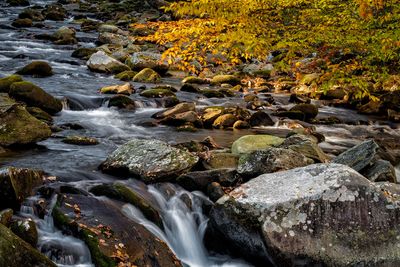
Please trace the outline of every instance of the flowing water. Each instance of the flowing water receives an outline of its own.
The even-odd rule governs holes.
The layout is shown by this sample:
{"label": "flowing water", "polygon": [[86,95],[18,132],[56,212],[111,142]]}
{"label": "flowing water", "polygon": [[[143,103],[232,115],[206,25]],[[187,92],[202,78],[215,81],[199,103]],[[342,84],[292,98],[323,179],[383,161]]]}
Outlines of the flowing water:
{"label": "flowing water", "polygon": [[[47,173],[58,176],[58,181],[85,190],[96,184],[115,181],[115,178],[98,172],[97,167],[116,147],[134,137],[162,139],[170,143],[199,140],[211,135],[221,146],[228,146],[240,136],[255,132],[270,133],[285,136],[288,131],[287,126],[278,124],[273,127],[263,127],[259,129],[235,131],[200,130],[194,133],[176,132],[173,128],[164,126],[147,127],[153,113],[161,110],[160,103],[134,95],[137,108],[134,112],[107,108],[107,98],[97,93],[101,87],[121,83],[110,76],[93,73],[88,70],[84,61],[72,58],[71,53],[78,46],[59,46],[33,38],[34,34],[52,33],[61,26],[80,27],[70,18],[63,22],[45,21],[46,28],[38,28],[16,29],[9,26],[23,8],[10,8],[0,1],[0,77],[11,74],[33,60],[46,60],[52,65],[55,75],[47,78],[39,78],[23,77],[31,81],[55,96],[64,99],[64,110],[54,118],[55,125],[76,124],[82,125],[82,129],[76,130],[67,129],[33,147],[16,151],[0,157],[0,166],[12,166],[44,169]],[[166,196],[155,187],[149,186],[148,192],[155,200],[160,207],[164,226],[162,230],[144,218],[136,208],[126,204],[123,209],[124,213],[133,220],[143,225],[156,236],[165,241],[180,259],[187,265],[192,267],[205,266],[247,266],[245,262],[231,260],[225,256],[212,254],[204,247],[203,239],[208,220],[202,211],[202,205],[209,200],[199,193],[189,193],[177,187],[174,196]],[[35,214],[32,203],[38,199],[33,198],[27,200],[21,210],[21,215],[32,218],[37,223],[39,230],[39,249],[60,266],[88,267],[92,265],[89,251],[83,242],[70,236],[66,236],[54,227],[51,215],[53,204],[49,206],[46,216],[42,219]],[[369,134],[389,133],[394,135],[398,133],[398,125],[377,125],[339,126],[318,126],[317,130],[325,135],[326,141],[320,145],[328,151],[337,153],[361,141]],[[240,104],[245,107],[243,100],[238,97],[219,99],[206,99],[191,93],[177,92],[178,99],[196,102],[197,106]],[[348,121],[368,121],[369,118],[348,110],[324,107],[320,109],[320,116],[334,115]],[[70,135],[82,135],[94,137],[100,141],[100,145],[83,147],[65,144],[60,141],[60,137]],[[79,46],[93,47],[97,37],[97,33],[85,33],[78,31]],[[179,86],[179,78],[166,78],[162,82],[175,86]],[[281,107],[287,105],[287,97],[275,96]],[[44,5],[53,1],[32,0],[31,4]],[[192,203],[190,209],[182,200],[184,194]],[[135,88],[148,85],[134,83]]]}

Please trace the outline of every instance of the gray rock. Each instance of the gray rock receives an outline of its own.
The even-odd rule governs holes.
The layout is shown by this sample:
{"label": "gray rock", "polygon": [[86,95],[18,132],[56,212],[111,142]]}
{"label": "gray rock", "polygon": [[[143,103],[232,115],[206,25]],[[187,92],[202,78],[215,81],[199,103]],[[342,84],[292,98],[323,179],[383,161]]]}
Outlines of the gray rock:
{"label": "gray rock", "polygon": [[316,164],[309,166],[272,174],[265,174],[253,179],[237,188],[217,201],[211,212],[210,227],[222,237],[223,242],[240,253],[246,258],[259,266],[267,266],[272,264],[276,266],[400,266],[400,239],[400,217],[400,187],[395,184],[386,184],[384,193],[380,187],[372,183],[348,166],[337,164]]}
{"label": "gray rock", "polygon": [[198,158],[190,153],[180,149],[173,147],[162,141],[156,140],[151,140],[133,139],[115,150],[100,167],[103,171],[114,174],[132,175],[141,179],[147,183],[162,181],[181,174],[191,169],[197,162]]}
{"label": "gray rock", "polygon": [[329,158],[322,150],[318,145],[318,140],[312,136],[308,136],[297,134],[291,136],[287,137],[281,146],[282,147],[287,148],[299,153],[318,162],[324,163],[329,161]]}
{"label": "gray rock", "polygon": [[120,34],[108,32],[102,32],[99,34],[98,41],[102,44],[107,44],[120,45],[124,47],[128,45],[130,42],[129,38],[126,36]]}
{"label": "gray rock", "polygon": [[98,51],[90,56],[89,61],[88,59],[87,64],[88,68],[92,71],[99,72],[116,73],[119,73],[128,70],[130,70],[129,67],[115,59],[109,56],[104,52],[102,51]]}
{"label": "gray rock", "polygon": [[127,59],[126,63],[132,70],[141,71],[142,69],[149,68],[154,70],[160,74],[163,74],[167,72],[169,67],[167,63],[162,61],[161,54],[150,52],[135,52],[137,53],[133,53],[131,57]]}
{"label": "gray rock", "polygon": [[376,182],[388,181],[394,183],[396,183],[396,175],[395,170],[393,166],[389,161],[379,159],[371,165],[364,168],[361,172],[365,177],[371,181]]}
{"label": "gray rock", "polygon": [[360,171],[370,163],[374,157],[379,146],[375,142],[375,141],[371,139],[363,142],[360,144],[353,147],[339,155],[331,161],[334,163],[343,164],[349,166],[355,170]]}
{"label": "gray rock", "polygon": [[255,151],[249,154],[242,155],[239,159],[238,168],[238,173],[239,173],[247,177],[254,177],[266,173],[270,173],[280,171],[287,170],[308,165],[314,163],[313,160],[306,157],[301,154],[289,149],[279,148],[271,148]]}

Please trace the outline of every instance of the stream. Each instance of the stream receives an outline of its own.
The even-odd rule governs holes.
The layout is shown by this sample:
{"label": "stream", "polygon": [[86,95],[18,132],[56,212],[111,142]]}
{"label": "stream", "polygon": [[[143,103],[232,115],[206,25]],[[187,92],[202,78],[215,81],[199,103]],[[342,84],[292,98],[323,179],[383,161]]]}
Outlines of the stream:
{"label": "stream", "polygon": [[[270,133],[285,136],[289,129],[285,124],[248,130],[232,131],[202,129],[194,133],[188,132],[176,132],[173,128],[166,126],[147,127],[147,123],[152,120],[151,115],[161,110],[161,105],[157,101],[135,96],[136,106],[135,112],[107,108],[107,98],[98,93],[101,87],[121,83],[111,76],[90,72],[85,65],[85,61],[72,58],[71,54],[77,46],[58,45],[34,39],[33,35],[52,32],[62,26],[79,28],[79,24],[74,24],[72,17],[63,22],[45,21],[46,28],[35,28],[17,29],[9,26],[23,8],[6,6],[2,0],[0,12],[0,77],[10,75],[33,60],[47,60],[53,68],[55,75],[45,78],[23,77],[44,89],[49,93],[64,100],[64,109],[54,117],[54,125],[79,124],[84,128],[76,130],[67,129],[32,147],[17,150],[0,157],[0,165],[43,169],[48,173],[57,177],[58,182],[85,190],[95,185],[115,181],[114,177],[98,172],[97,167],[106,157],[120,145],[135,137],[160,139],[172,144],[193,140],[201,140],[211,135],[220,146],[229,146],[241,136],[253,133]],[[147,192],[160,208],[163,222],[163,230],[145,218],[137,208],[128,204],[123,206],[122,211],[127,217],[144,226],[152,233],[167,244],[179,259],[187,266],[193,267],[208,266],[251,266],[245,262],[207,251],[203,241],[208,219],[203,211],[203,204],[211,201],[200,192],[188,192],[177,186],[171,184],[175,189],[174,196],[167,196],[153,186],[147,186]],[[83,242],[71,236],[65,235],[55,227],[51,215],[56,199],[51,202],[43,219],[38,216],[32,206],[37,200],[36,196],[26,200],[20,211],[21,216],[32,218],[36,222],[39,232],[39,242],[38,249],[60,266],[77,267],[93,267],[89,250]],[[384,122],[363,125],[317,126],[316,130],[324,135],[326,139],[320,146],[327,152],[338,153],[364,140],[365,136],[383,133],[399,136],[398,125],[391,125]],[[180,100],[196,102],[197,107],[216,105],[245,104],[241,98],[206,99],[190,93],[178,92],[177,96]],[[347,121],[362,121],[369,122],[371,118],[352,111],[331,107],[321,107],[319,117],[336,116]],[[76,146],[63,143],[60,138],[69,135],[80,135],[94,137],[101,143],[95,146]],[[80,47],[94,47],[98,33],[87,33],[76,31]],[[177,77],[163,78],[163,83],[178,87],[181,79]],[[182,200],[181,195],[186,195],[193,202],[190,209]],[[44,5],[54,1],[31,0],[31,5]],[[288,105],[286,96],[281,98],[277,97],[280,106]],[[397,177],[400,181],[400,168],[397,166]],[[135,88],[148,85],[133,83]]]}

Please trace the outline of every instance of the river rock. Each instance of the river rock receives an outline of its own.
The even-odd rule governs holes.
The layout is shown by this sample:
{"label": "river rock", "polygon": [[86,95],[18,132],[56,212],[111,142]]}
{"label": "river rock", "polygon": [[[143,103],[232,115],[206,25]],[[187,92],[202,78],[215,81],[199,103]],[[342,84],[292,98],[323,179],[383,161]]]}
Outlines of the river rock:
{"label": "river rock", "polygon": [[67,144],[78,145],[84,146],[95,145],[99,144],[99,141],[95,138],[91,137],[81,136],[73,135],[75,136],[69,136],[63,139],[62,142]]}
{"label": "river rock", "polygon": [[178,114],[190,111],[195,111],[196,109],[195,103],[189,102],[183,102],[178,104],[173,107],[167,109],[163,111],[158,112],[152,115],[152,118],[158,119],[162,119]]}
{"label": "river rock", "polygon": [[31,75],[37,77],[45,77],[53,75],[52,67],[47,62],[43,61],[33,61],[21,69],[17,71],[17,74],[26,75]]}
{"label": "river rock", "polygon": [[15,210],[18,210],[20,204],[28,197],[32,195],[33,189],[43,183],[43,177],[44,173],[39,170],[24,169],[20,168],[9,167],[0,169],[0,182],[1,186],[0,191],[0,210],[8,208],[11,208]]}
{"label": "river rock", "polygon": [[251,127],[249,123],[245,121],[241,120],[239,120],[235,122],[233,126],[233,129],[247,129]]}
{"label": "river rock", "polygon": [[215,120],[212,125],[213,128],[222,129],[228,128],[233,126],[236,121],[237,121],[237,117],[235,115],[231,114],[223,114],[225,115],[218,116]]}
{"label": "river rock", "polygon": [[11,25],[18,28],[23,28],[32,27],[33,23],[31,19],[28,18],[20,19],[21,18],[14,20]]}
{"label": "river rock", "polygon": [[17,82],[21,82],[22,80],[21,76],[17,75],[14,74],[0,79],[0,93],[9,93],[10,88],[11,84]]}
{"label": "river rock", "polygon": [[239,84],[241,83],[240,79],[233,75],[215,75],[211,80],[211,84],[215,85],[222,84],[229,84],[234,86]]}
{"label": "river rock", "polygon": [[22,19],[26,19],[27,18],[32,20],[33,21],[42,21],[44,20],[44,16],[42,15],[40,11],[32,8],[27,8],[22,11],[22,12],[18,14],[18,18]]}
{"label": "river rock", "polygon": [[133,88],[130,83],[124,83],[126,84],[118,85],[107,86],[100,89],[100,92],[104,94],[118,94],[131,95],[133,92]]}
{"label": "river rock", "polygon": [[205,127],[211,127],[216,119],[223,114],[223,113],[225,109],[224,107],[209,107],[204,110],[202,115],[201,118]]}
{"label": "river rock", "polygon": [[90,58],[90,56],[98,51],[96,48],[91,48],[81,47],[77,49],[72,52],[71,57],[79,58],[82,59],[86,59]]}
{"label": "river rock", "polygon": [[113,58],[109,56],[104,52],[102,51],[98,51],[90,56],[89,61],[88,59],[87,64],[88,68],[92,71],[99,72],[113,73],[113,74],[122,72],[128,70],[130,70],[129,67]]}
{"label": "river rock", "polygon": [[290,149],[307,157],[314,160],[315,162],[319,162],[323,163],[328,162],[330,158],[326,155],[318,145],[318,140],[311,136],[307,136],[298,134],[294,134],[285,139],[285,140],[281,146],[282,147]]}
{"label": "river rock", "polygon": [[199,93],[200,91],[199,87],[193,84],[188,83],[184,83],[180,89],[180,91],[184,92],[195,93]]}
{"label": "river rock", "polygon": [[76,35],[75,29],[64,26],[60,28],[52,35],[52,36],[54,43],[60,45],[67,45],[76,44],[77,42],[75,34]]}
{"label": "river rock", "polygon": [[261,111],[258,111],[251,115],[251,116],[249,120],[249,123],[251,127],[266,126],[272,126],[275,124],[271,117],[265,112]]}
{"label": "river rock", "polygon": [[106,161],[101,164],[100,168],[107,173],[131,175],[138,177],[147,183],[162,181],[186,172],[192,168],[197,163],[198,158],[190,153],[180,149],[171,146],[164,142],[157,140],[149,140],[133,139],[120,147],[109,156]]}
{"label": "river rock", "polygon": [[128,37],[120,34],[107,32],[101,32],[99,35],[98,39],[99,43],[104,44],[121,45],[119,46],[126,47],[130,42],[130,41]]}
{"label": "river rock", "polygon": [[133,79],[137,73],[138,72],[132,71],[126,71],[119,73],[114,76],[114,78],[118,79],[122,81],[129,81],[133,80]]}
{"label": "river rock", "polygon": [[25,266],[46,267],[57,267],[53,262],[30,245],[21,239],[5,226],[0,223],[0,266],[10,266],[21,267]]}
{"label": "river rock", "polygon": [[362,174],[368,179],[373,182],[381,182],[386,181],[394,183],[397,183],[395,168],[393,166],[389,161],[379,159],[366,167],[362,170],[359,172]]}
{"label": "river rock", "polygon": [[185,78],[182,81],[183,84],[205,84],[210,83],[210,81],[209,79],[193,76],[189,76]]}
{"label": "river rock", "polygon": [[175,96],[175,94],[171,91],[167,89],[146,89],[140,93],[141,96],[149,98],[158,98]]}
{"label": "river rock", "polygon": [[65,8],[60,4],[48,4],[50,5],[46,5],[45,9],[42,12],[42,13],[45,17],[46,20],[61,21],[63,21],[67,16],[67,12]]}
{"label": "river rock", "polygon": [[52,115],[57,113],[62,110],[62,106],[61,101],[55,98],[49,94],[39,87],[29,82],[24,81],[20,82],[13,83],[10,87],[9,95],[16,100],[21,101],[25,103],[30,106],[38,107]]}
{"label": "river rock", "polygon": [[30,4],[28,0],[8,0],[5,2],[11,6],[29,6]]}
{"label": "river rock", "polygon": [[26,107],[26,109],[32,116],[41,121],[46,123],[46,124],[50,125],[53,123],[53,119],[51,115],[41,109],[37,107]]}
{"label": "river rock", "polygon": [[14,234],[15,234],[28,243],[33,247],[36,247],[38,242],[38,233],[36,225],[34,221],[30,219],[21,219],[23,218],[15,220],[10,224],[10,228]]}
{"label": "river rock", "polygon": [[375,156],[379,147],[375,142],[375,141],[371,139],[363,142],[360,144],[353,147],[339,155],[332,160],[333,163],[343,164],[349,166],[355,170],[359,171],[366,167],[372,160]]}
{"label": "river rock", "polygon": [[200,118],[196,112],[192,111],[189,111],[181,113],[172,115],[164,118],[165,119],[160,120],[160,123],[163,124],[173,126],[179,126],[190,123],[190,124],[195,125],[199,127],[201,126],[201,122]]}
{"label": "river rock", "polygon": [[137,74],[135,76],[133,79],[133,81],[137,82],[148,83],[157,83],[161,82],[161,76],[155,71],[149,68],[146,68],[142,70]]}
{"label": "river rock", "polygon": [[212,169],[231,168],[236,169],[238,165],[239,156],[231,153],[224,152],[212,151],[211,154],[208,159],[204,162],[203,163],[204,168],[208,169]]}
{"label": "river rock", "polygon": [[312,104],[298,104],[296,105],[290,109],[290,111],[299,112],[303,113],[305,117],[305,120],[310,120],[315,118],[318,114],[318,107]]}
{"label": "river rock", "polygon": [[217,231],[223,242],[258,266],[357,266],[396,266],[400,264],[400,242],[397,237],[400,233],[399,215],[399,186],[394,184],[387,186],[385,192],[349,167],[338,164],[316,164],[309,166],[272,174],[265,174],[253,179],[237,188],[229,194],[219,199],[211,211],[210,226]]}
{"label": "river rock", "polygon": [[108,107],[116,107],[122,109],[134,110],[136,108],[136,104],[134,100],[125,95],[115,95],[109,99]]}
{"label": "river rock", "polygon": [[224,196],[225,193],[221,186],[218,182],[213,182],[207,186],[207,191],[206,193],[209,198],[214,202],[216,201],[223,196]]}
{"label": "river rock", "polygon": [[0,146],[21,145],[34,143],[45,139],[51,136],[51,131],[48,125],[38,120],[27,112],[24,106],[17,104],[4,93],[0,95]]}
{"label": "river rock", "polygon": [[250,153],[253,151],[258,150],[262,150],[272,146],[277,146],[281,145],[284,141],[284,139],[282,138],[270,135],[245,135],[247,136],[243,136],[235,141],[232,145],[232,153],[237,154],[241,154]]}
{"label": "river rock", "polygon": [[167,72],[169,67],[167,63],[162,60],[161,54],[150,52],[137,52],[132,54],[132,56],[127,59],[126,64],[133,70],[140,71],[147,68],[153,69],[153,70],[162,75],[166,73]]}
{"label": "river rock", "polygon": [[292,169],[309,165],[315,162],[307,157],[290,149],[278,148],[271,147],[264,150],[260,150],[254,151],[249,154],[245,154],[240,157],[238,163],[238,173],[246,177],[255,177],[262,174],[270,173]]}

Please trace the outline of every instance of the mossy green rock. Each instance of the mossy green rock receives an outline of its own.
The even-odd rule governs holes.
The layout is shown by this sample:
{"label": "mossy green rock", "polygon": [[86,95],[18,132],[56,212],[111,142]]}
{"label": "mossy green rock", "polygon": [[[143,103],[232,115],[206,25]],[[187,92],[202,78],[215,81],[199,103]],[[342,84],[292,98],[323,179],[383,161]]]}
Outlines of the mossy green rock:
{"label": "mossy green rock", "polygon": [[142,69],[139,73],[134,76],[133,81],[137,82],[150,83],[157,83],[161,81],[161,76],[155,71],[149,68]]}
{"label": "mossy green rock", "polygon": [[232,153],[237,154],[243,154],[250,153],[253,151],[258,150],[262,150],[272,146],[277,146],[281,145],[284,141],[285,139],[278,137],[270,135],[245,135],[247,136],[243,136],[235,141],[232,145]]}
{"label": "mossy green rock", "polygon": [[171,96],[175,96],[175,95],[171,90],[165,89],[147,89],[140,93],[141,96],[149,98],[157,98]]}
{"label": "mossy green rock", "polygon": [[214,169],[231,168],[236,169],[238,165],[239,156],[235,154],[231,153],[221,152],[212,152],[211,156],[206,160],[208,161],[203,162],[203,166],[207,169]]}
{"label": "mossy green rock", "polygon": [[125,175],[132,175],[141,179],[147,183],[151,183],[160,181],[164,181],[181,174],[191,169],[197,162],[199,158],[181,149],[175,148],[160,140],[153,140],[133,139],[120,147],[109,156],[106,161],[101,164],[100,168],[107,173]]}
{"label": "mossy green rock", "polygon": [[20,19],[21,18],[17,19],[12,22],[12,26],[19,28],[21,28],[32,27],[33,23],[31,19],[28,18]]}
{"label": "mossy green rock", "polygon": [[236,116],[232,114],[226,114],[219,116],[213,123],[213,128],[223,129],[227,128],[232,127],[237,120]]}
{"label": "mossy green rock", "polygon": [[26,75],[31,75],[37,77],[45,77],[53,75],[52,67],[47,62],[43,61],[34,61],[25,66],[21,69],[17,71],[17,74]]}
{"label": "mossy green rock", "polygon": [[114,76],[114,78],[124,81],[129,81],[133,80],[133,79],[137,73],[138,72],[132,71],[122,71],[124,72],[119,73]]}
{"label": "mossy green rock", "polygon": [[0,223],[0,266],[27,267],[27,266],[44,267],[57,267],[53,262],[27,243],[21,239],[5,226]]}
{"label": "mossy green rock", "polygon": [[70,55],[73,57],[83,59],[88,59],[90,56],[98,51],[97,48],[88,48],[82,47],[77,49]]}
{"label": "mossy green rock", "polygon": [[220,84],[230,84],[234,86],[240,84],[241,82],[239,78],[233,75],[217,75],[213,77],[211,81],[211,84],[215,85]]}
{"label": "mossy green rock", "polygon": [[36,247],[38,242],[38,233],[36,225],[34,221],[30,219],[17,219],[17,220],[11,223],[10,228],[15,234],[28,243],[33,247]]}
{"label": "mossy green rock", "polygon": [[136,108],[136,105],[134,100],[125,95],[124,95],[119,94],[114,96],[109,99],[108,107],[117,107],[117,108],[133,110]]}
{"label": "mossy green rock", "polygon": [[22,145],[34,143],[46,139],[51,136],[51,131],[48,125],[40,121],[28,113],[24,106],[17,104],[5,94],[0,94],[0,146],[8,146],[16,144]]}
{"label": "mossy green rock", "polygon": [[182,81],[183,84],[206,84],[210,82],[211,81],[207,79],[194,76],[189,76],[185,78]]}
{"label": "mossy green rock", "polygon": [[35,107],[27,107],[26,109],[31,115],[39,120],[44,122],[48,124],[52,124],[53,120],[52,116],[50,115],[46,112],[39,108]]}
{"label": "mossy green rock", "polygon": [[20,82],[23,80],[21,76],[14,74],[0,79],[0,92],[3,93],[8,93],[10,89],[11,84],[15,83],[16,82]]}
{"label": "mossy green rock", "polygon": [[9,167],[0,169],[0,210],[8,208],[11,208],[15,210],[18,210],[20,204],[28,197],[32,195],[33,189],[43,183],[43,171],[37,170]]}
{"label": "mossy green rock", "polygon": [[10,87],[9,95],[13,98],[19,101],[25,102],[29,106],[37,107],[42,109],[50,114],[56,114],[62,110],[62,106],[61,101],[55,98],[49,94],[39,87],[29,82],[24,81],[20,82],[13,83]]}
{"label": "mossy green rock", "polygon": [[201,94],[208,98],[223,98],[226,96],[223,93],[218,90],[210,89],[204,89],[200,91]]}

